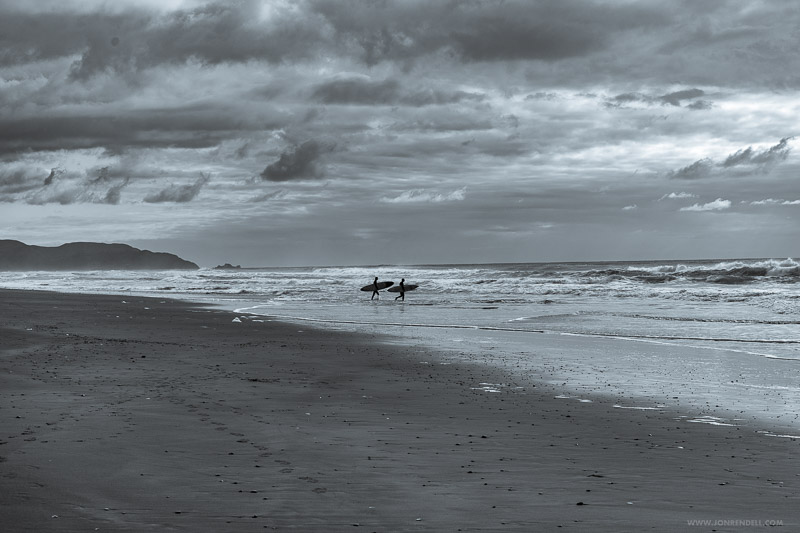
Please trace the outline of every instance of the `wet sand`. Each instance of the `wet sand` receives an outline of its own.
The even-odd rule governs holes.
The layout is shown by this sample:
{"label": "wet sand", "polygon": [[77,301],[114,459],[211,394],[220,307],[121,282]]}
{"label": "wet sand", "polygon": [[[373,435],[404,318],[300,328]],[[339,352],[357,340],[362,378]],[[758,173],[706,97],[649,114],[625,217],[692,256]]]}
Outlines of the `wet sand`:
{"label": "wet sand", "polygon": [[[800,441],[759,435],[754,428],[689,423],[677,412],[616,409],[611,399],[584,403],[557,398],[559,390],[478,364],[441,364],[452,359],[418,348],[381,343],[381,337],[315,330],[306,326],[257,321],[225,312],[168,300],[133,297],[70,295],[42,292],[0,291],[0,523],[3,531],[461,531],[740,531],[773,524],[788,532],[800,528]],[[504,383],[491,393],[483,383]],[[594,340],[585,339],[588,354]]]}

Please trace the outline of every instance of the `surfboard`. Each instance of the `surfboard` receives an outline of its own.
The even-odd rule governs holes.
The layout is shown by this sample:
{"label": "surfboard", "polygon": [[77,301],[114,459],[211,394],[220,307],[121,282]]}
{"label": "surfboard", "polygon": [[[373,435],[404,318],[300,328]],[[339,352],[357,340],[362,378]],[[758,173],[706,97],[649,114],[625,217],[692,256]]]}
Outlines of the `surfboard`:
{"label": "surfboard", "polygon": [[[404,284],[405,292],[406,292],[414,290],[419,286],[415,284]],[[400,292],[400,288],[399,285],[395,286],[388,289],[388,292]]]}
{"label": "surfboard", "polygon": [[[381,290],[391,286],[395,283],[391,281],[386,281],[388,282],[377,282],[378,290]],[[365,286],[360,289],[362,291],[373,291],[374,289],[374,284],[370,284]]]}

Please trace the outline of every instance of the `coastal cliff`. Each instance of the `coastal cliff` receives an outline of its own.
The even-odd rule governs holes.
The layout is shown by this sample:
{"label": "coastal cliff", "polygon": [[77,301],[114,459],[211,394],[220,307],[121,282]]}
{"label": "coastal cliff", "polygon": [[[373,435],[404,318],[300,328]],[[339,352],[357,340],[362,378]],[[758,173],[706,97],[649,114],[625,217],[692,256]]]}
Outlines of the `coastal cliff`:
{"label": "coastal cliff", "polygon": [[68,243],[57,247],[45,247],[30,245],[14,240],[0,240],[0,270],[140,270],[195,269],[200,268],[195,263],[187,261],[173,254],[138,249],[125,244],[112,244],[85,242]]}

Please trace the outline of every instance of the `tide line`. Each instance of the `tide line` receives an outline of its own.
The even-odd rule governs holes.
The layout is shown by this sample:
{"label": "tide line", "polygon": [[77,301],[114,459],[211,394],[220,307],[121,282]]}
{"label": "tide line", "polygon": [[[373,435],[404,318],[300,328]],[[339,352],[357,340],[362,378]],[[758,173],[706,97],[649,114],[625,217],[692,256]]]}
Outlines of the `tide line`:
{"label": "tide line", "polygon": [[[326,319],[284,315],[267,314],[259,316],[279,320],[292,320],[308,322],[357,325],[427,328],[436,329],[464,329],[480,331],[491,331],[521,333],[531,333],[593,338],[604,338],[671,345],[668,341],[692,341],[722,343],[787,344],[800,344],[800,340],[765,340],[761,339],[753,340],[729,338],[722,338],[675,336],[626,335],[604,333],[585,333],[565,332],[552,330],[507,328],[494,326],[487,326],[456,324],[437,324],[351,321],[338,319]],[[776,355],[722,347],[694,346],[703,349],[719,349],[758,356],[777,360],[800,361],[800,359],[789,357],[782,357]],[[236,313],[242,313],[251,312],[257,306],[233,310]]]}
{"label": "tide line", "polygon": [[[260,315],[268,318],[305,321],[309,322],[330,323],[358,325],[390,326],[401,327],[437,328],[450,329],[463,329],[516,332],[525,333],[560,333],[543,330],[533,330],[485,326],[454,324],[432,324],[412,323],[378,322],[352,321],[337,319],[325,319],[302,317],[287,315],[278,315],[271,314],[267,315]],[[240,314],[251,310],[251,308],[234,309],[234,313]]]}

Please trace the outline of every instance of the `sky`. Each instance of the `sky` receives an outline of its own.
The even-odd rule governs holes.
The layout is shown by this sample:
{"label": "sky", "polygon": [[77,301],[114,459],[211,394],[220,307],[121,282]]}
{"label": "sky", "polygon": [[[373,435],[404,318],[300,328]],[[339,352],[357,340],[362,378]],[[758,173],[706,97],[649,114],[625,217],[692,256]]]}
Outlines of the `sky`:
{"label": "sky", "polygon": [[76,241],[123,242],[141,248],[175,253],[200,265],[287,266],[774,257],[800,257],[800,97],[800,4],[794,1],[680,0],[665,2],[626,0],[455,1],[407,0],[192,1],[0,0],[0,237],[48,247]]}

